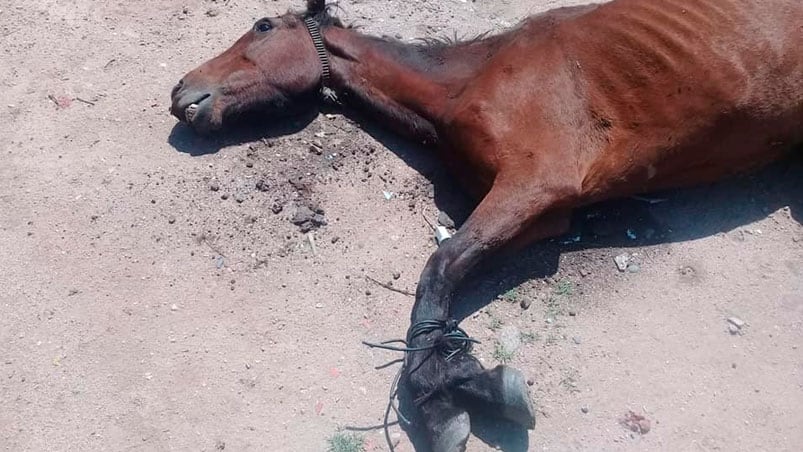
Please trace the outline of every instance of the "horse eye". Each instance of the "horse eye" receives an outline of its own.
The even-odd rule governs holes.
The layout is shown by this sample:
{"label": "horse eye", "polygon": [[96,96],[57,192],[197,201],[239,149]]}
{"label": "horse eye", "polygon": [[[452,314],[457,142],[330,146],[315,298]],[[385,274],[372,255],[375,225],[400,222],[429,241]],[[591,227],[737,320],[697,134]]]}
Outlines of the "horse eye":
{"label": "horse eye", "polygon": [[263,21],[258,23],[255,28],[257,32],[262,32],[262,33],[270,31],[272,29],[272,25],[268,22],[267,21]]}

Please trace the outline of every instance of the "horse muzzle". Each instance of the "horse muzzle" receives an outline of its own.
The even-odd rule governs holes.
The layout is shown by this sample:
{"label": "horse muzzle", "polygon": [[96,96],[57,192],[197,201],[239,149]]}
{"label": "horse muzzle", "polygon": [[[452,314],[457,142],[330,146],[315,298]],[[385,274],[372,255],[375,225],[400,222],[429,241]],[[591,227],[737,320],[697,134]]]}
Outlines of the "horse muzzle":
{"label": "horse muzzle", "polygon": [[172,100],[170,111],[176,118],[192,127],[196,132],[203,133],[210,133],[220,128],[221,122],[214,114],[213,105],[215,94],[208,90],[196,89],[189,87],[181,81],[174,87],[171,94]]}

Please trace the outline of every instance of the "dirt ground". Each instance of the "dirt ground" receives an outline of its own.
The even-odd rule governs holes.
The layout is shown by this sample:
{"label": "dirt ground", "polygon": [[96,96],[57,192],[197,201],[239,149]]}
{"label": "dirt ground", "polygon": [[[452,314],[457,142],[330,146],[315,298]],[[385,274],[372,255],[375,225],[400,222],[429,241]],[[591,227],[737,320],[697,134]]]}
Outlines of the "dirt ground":
{"label": "dirt ground", "polygon": [[[368,450],[386,450],[380,425],[395,368],[373,369],[398,356],[366,348],[360,341],[403,337],[413,299],[373,283],[367,277],[413,292],[426,258],[435,250],[429,225],[444,210],[459,224],[472,207],[430,154],[337,110],[281,123],[239,129],[210,140],[196,137],[167,114],[170,87],[188,70],[225,48],[258,18],[301,6],[300,1],[218,0],[73,1],[3,0],[0,4],[0,156],[0,450],[221,450],[322,451],[337,431],[356,427]],[[528,433],[493,425],[478,428],[468,450],[694,450],[793,451],[803,443],[803,164],[799,158],[719,184],[595,206],[578,213],[571,234],[502,259],[472,279],[459,298],[463,327],[481,342],[475,353],[490,367],[503,360],[526,373],[538,411],[537,429]],[[570,3],[565,1],[343,0],[340,16],[370,32],[405,39],[500,30],[530,13]],[[320,226],[305,234],[291,220],[315,212]],[[629,430],[628,411],[649,420],[649,433]],[[409,438],[392,427],[401,452],[413,450]],[[632,261],[622,273],[613,258],[626,252]]]}

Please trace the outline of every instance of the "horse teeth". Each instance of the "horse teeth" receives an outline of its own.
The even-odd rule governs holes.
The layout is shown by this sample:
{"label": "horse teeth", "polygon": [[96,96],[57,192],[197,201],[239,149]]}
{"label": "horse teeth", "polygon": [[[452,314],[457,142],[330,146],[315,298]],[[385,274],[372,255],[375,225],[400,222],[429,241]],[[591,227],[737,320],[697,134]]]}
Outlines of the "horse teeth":
{"label": "horse teeth", "polygon": [[198,108],[198,104],[193,103],[186,108],[185,113],[186,118],[188,122],[191,122],[194,117],[196,113]]}

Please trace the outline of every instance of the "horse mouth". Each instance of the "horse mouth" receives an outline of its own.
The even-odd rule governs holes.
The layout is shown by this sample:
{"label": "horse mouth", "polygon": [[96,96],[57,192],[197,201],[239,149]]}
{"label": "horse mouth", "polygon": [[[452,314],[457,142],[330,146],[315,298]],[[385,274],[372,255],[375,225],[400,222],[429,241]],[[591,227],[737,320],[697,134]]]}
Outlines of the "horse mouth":
{"label": "horse mouth", "polygon": [[189,125],[193,125],[193,122],[199,117],[199,113],[205,108],[208,108],[211,101],[211,94],[205,94],[193,102],[188,105],[183,111],[184,115],[184,119]]}
{"label": "horse mouth", "polygon": [[186,107],[184,114],[185,114],[186,121],[188,124],[192,124],[192,122],[198,110],[199,106],[197,103],[193,103]]}

